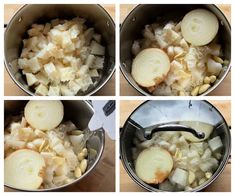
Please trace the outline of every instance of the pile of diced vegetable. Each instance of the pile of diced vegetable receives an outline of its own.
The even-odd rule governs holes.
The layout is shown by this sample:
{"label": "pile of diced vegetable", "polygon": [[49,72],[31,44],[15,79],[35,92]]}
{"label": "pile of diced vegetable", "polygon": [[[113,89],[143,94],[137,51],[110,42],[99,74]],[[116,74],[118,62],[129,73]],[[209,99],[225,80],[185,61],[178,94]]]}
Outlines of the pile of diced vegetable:
{"label": "pile of diced vegetable", "polygon": [[95,157],[96,151],[93,149],[88,150],[85,143],[83,142],[84,136],[84,132],[78,129],[71,121],[61,122],[63,118],[63,104],[59,101],[29,101],[25,107],[24,115],[16,116],[10,120],[9,124],[6,128],[4,134],[4,151],[5,155],[4,168],[4,183],[13,187],[26,190],[43,189],[56,187],[70,183],[79,178],[80,178],[87,168],[88,162],[88,154],[93,154]]}
{"label": "pile of diced vegetable", "polygon": [[220,136],[211,137],[213,129],[212,125],[206,123],[190,121],[186,121],[181,123],[196,129],[200,128],[201,131],[205,133],[205,139],[199,139],[190,133],[184,132],[167,131],[154,133],[152,139],[148,140],[144,139],[142,131],[137,131],[133,140],[134,146],[132,149],[132,153],[137,176],[146,183],[153,185],[158,185],[159,190],[168,191],[189,191],[207,182],[211,178],[218,167],[222,156],[223,144]]}
{"label": "pile of diced vegetable", "polygon": [[[101,45],[102,39],[101,34],[97,34],[93,28],[88,28],[85,24],[86,20],[82,18],[77,17],[71,20],[65,20],[55,19],[45,24],[33,24],[27,32],[28,34],[28,38],[23,40],[23,48],[20,57],[17,61],[13,61],[12,64],[16,70],[18,69],[22,70],[23,75],[25,75],[28,87],[35,90],[35,94],[40,95],[58,96],[59,95],[75,95],[86,92],[89,87],[93,87],[97,84],[101,77],[104,64],[105,47]],[[15,78],[20,78],[21,74],[17,73]]]}
{"label": "pile of diced vegetable", "polygon": [[217,17],[210,11],[203,9],[195,9],[186,14],[181,21],[177,22],[173,21],[168,21],[164,23],[158,23],[158,22],[145,26],[142,39],[135,40],[132,46],[132,52],[134,56],[131,74],[138,85],[145,88],[154,95],[174,95],[185,96],[189,95],[196,96],[202,94],[208,90],[224,72],[229,64],[228,60],[224,59],[220,44],[218,38],[219,23]]}

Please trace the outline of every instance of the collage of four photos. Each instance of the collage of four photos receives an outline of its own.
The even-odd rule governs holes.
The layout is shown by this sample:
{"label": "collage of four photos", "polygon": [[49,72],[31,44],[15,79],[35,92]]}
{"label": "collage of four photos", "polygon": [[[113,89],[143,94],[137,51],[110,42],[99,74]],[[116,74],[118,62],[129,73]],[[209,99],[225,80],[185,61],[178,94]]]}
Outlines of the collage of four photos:
{"label": "collage of four photos", "polygon": [[9,3],[5,1],[3,5],[4,39],[3,53],[4,57],[4,133],[3,172],[4,192],[151,192],[231,192],[231,148],[232,144],[231,137],[232,112],[231,31],[232,4],[198,4],[192,3],[186,4],[123,4],[85,4],[78,2],[74,4],[53,4],[57,2],[37,2],[32,0],[30,4]]}

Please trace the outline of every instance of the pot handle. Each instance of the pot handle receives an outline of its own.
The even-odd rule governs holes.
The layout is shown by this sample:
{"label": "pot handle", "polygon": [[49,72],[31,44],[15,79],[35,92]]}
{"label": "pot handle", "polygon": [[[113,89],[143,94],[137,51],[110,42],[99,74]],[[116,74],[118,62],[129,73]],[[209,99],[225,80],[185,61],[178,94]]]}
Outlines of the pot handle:
{"label": "pot handle", "polygon": [[183,131],[191,133],[196,137],[200,139],[203,139],[205,137],[205,133],[203,132],[199,132],[192,128],[187,126],[182,125],[175,123],[171,123],[167,124],[168,123],[164,124],[156,125],[145,128],[142,129],[144,133],[144,137],[149,140],[150,139],[152,138],[153,133],[163,131]]}

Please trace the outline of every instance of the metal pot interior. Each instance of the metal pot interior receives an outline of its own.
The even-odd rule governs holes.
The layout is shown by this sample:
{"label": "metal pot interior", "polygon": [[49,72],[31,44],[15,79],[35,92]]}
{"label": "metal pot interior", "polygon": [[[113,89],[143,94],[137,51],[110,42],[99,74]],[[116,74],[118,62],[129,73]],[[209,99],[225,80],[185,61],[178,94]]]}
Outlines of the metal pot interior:
{"label": "metal pot interior", "polygon": [[[94,112],[93,108],[92,107],[89,102],[83,101],[69,101],[65,100],[67,101],[62,101],[64,106],[64,117],[63,121],[69,120],[73,122],[78,128],[82,130],[86,128],[87,128],[89,122]],[[49,189],[45,189],[31,190],[34,191],[47,191],[56,190],[62,188],[79,181],[92,171],[98,162],[101,157],[103,151],[104,145],[105,135],[103,130],[101,131],[97,131],[94,135],[90,137],[86,144],[88,149],[88,166],[86,171],[82,176],[82,177],[69,184],[63,185],[64,186]],[[29,101],[18,101],[8,100],[4,102],[4,126],[6,127],[9,122],[7,122],[8,116],[11,115],[18,115],[22,113],[26,104]],[[97,153],[94,157],[94,155],[90,153],[89,149],[93,149],[97,151]],[[15,189],[16,188],[8,186],[11,188]]]}
{"label": "metal pot interior", "polygon": [[34,95],[33,90],[27,87],[26,80],[23,75],[20,79],[16,79],[12,67],[11,62],[19,58],[23,45],[22,40],[26,38],[26,33],[32,24],[36,23],[40,23],[44,24],[52,19],[58,18],[63,19],[71,19],[77,16],[87,19],[86,25],[89,27],[94,27],[96,31],[102,35],[104,44],[102,44],[106,46],[106,53],[105,64],[101,79],[95,87],[90,87],[85,93],[77,95],[85,95],[94,93],[97,90],[102,87],[105,82],[110,78],[114,70],[115,66],[115,28],[114,23],[112,19],[109,15],[101,6],[94,4],[75,4],[77,5],[69,4],[30,4],[22,7],[13,17],[9,23],[5,32],[5,62],[11,76],[18,85],[29,94]]}
{"label": "metal pot interior", "polygon": [[[134,40],[142,38],[142,31],[146,24],[150,24],[156,22],[162,23],[170,21],[174,21],[176,22],[182,20],[185,14],[194,9],[198,8],[202,8],[207,9],[214,13],[220,21],[220,25],[218,34],[218,38],[219,42],[222,46],[224,58],[230,61],[231,57],[231,32],[229,23],[226,18],[223,14],[215,5],[199,4],[176,4],[166,5],[162,4],[158,5],[154,4],[140,5],[134,8],[130,14],[126,18],[123,23],[121,27],[120,38],[120,60],[121,68],[125,77],[132,86],[144,95],[151,95],[145,89],[140,87],[133,79],[131,75],[131,68],[133,56],[131,50],[132,45]],[[217,86],[226,75],[229,69],[223,74],[222,74],[218,82],[213,85]],[[205,94],[206,94],[211,90],[209,89]]]}
{"label": "metal pot interior", "polygon": [[136,174],[131,150],[134,146],[133,141],[135,134],[136,128],[128,122],[129,119],[133,120],[143,127],[164,123],[176,121],[199,121],[215,125],[222,122],[222,125],[211,134],[210,139],[216,136],[220,136],[223,143],[224,147],[222,151],[223,157],[220,161],[219,167],[217,169],[210,180],[198,187],[197,187],[191,191],[200,191],[206,187],[215,180],[222,171],[226,165],[230,152],[231,145],[230,142],[230,132],[226,123],[223,117],[215,107],[209,103],[205,101],[188,101],[184,100],[176,101],[162,101],[158,100],[156,101],[149,101],[145,102],[136,109],[129,117],[125,123],[121,133],[120,140],[120,146],[122,161],[124,166],[128,173],[135,182],[143,188],[149,191],[160,191],[157,186],[152,186],[142,181]]}

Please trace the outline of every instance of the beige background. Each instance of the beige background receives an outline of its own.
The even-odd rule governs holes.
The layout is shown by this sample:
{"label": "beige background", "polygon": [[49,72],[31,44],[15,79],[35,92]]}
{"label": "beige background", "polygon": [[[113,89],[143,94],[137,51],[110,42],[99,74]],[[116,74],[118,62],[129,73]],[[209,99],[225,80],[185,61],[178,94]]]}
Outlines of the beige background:
{"label": "beige background", "polygon": [[[4,70],[4,95],[7,96],[23,96],[27,95],[24,91],[19,88],[13,81],[6,70],[5,68]],[[115,94],[115,72],[112,77],[104,87],[102,88],[96,93],[93,95],[102,96],[100,95],[107,96],[114,96]],[[8,23],[8,22],[14,14],[22,5],[18,4],[14,4],[10,5],[11,4],[8,4],[4,5],[4,22],[5,24]],[[114,21],[115,18],[115,6],[111,4],[104,4],[106,5],[102,5],[108,12],[112,17]]]}
{"label": "beige background", "polygon": [[[229,162],[222,173],[211,185],[207,187],[204,191],[209,192],[230,192],[231,190],[231,163]],[[138,186],[129,176],[123,166],[121,160],[120,162],[120,191],[123,192],[134,192],[136,191],[141,192],[145,191],[145,190]],[[135,101],[131,100],[133,101],[120,101],[120,125],[122,128],[126,120],[129,116],[135,109],[135,108],[145,101]],[[231,105],[230,101],[208,101],[211,103],[219,110],[224,117],[229,126],[230,124],[231,126]]]}
{"label": "beige background", "polygon": [[[231,94],[231,72],[230,72],[223,82],[212,92],[208,95],[213,96],[230,96]],[[130,85],[121,73],[120,75],[120,95],[125,96],[140,96],[141,94]],[[120,6],[121,13],[120,16],[120,21],[122,22],[128,14],[136,5],[131,4],[124,4]],[[229,5],[223,4],[225,5],[217,5],[222,11],[225,15],[231,24],[231,6]]]}

